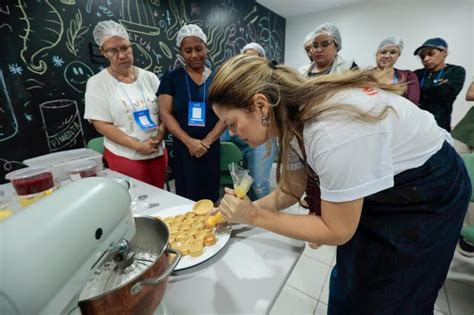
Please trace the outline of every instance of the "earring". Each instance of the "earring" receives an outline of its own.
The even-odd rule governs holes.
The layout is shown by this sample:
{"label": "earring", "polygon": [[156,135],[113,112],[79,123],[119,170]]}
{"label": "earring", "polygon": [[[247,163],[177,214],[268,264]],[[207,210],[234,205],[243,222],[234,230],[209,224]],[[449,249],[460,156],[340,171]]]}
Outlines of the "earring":
{"label": "earring", "polygon": [[268,127],[270,125],[270,121],[267,115],[262,115],[262,124],[264,127]]}

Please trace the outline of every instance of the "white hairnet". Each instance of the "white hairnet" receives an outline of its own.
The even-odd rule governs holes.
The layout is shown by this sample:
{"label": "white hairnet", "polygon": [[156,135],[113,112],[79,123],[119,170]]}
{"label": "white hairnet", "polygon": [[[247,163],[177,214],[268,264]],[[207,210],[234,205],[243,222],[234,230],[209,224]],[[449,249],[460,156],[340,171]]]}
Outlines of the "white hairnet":
{"label": "white hairnet", "polygon": [[207,43],[207,38],[206,36],[200,27],[194,24],[189,24],[182,26],[180,30],[178,32],[176,39],[176,43],[179,49],[181,46],[181,44],[184,38],[189,37],[197,37],[201,39],[204,43]]}
{"label": "white hairnet", "polygon": [[396,37],[390,37],[383,40],[379,45],[377,51],[379,51],[383,50],[384,47],[389,46],[393,46],[391,45],[397,46],[399,47],[400,53],[400,55],[403,49],[404,45],[404,44],[403,40],[398,36],[394,36]]}
{"label": "white hairnet", "polygon": [[342,39],[340,33],[340,32],[337,26],[331,23],[324,23],[316,28],[313,33],[312,40],[314,40],[318,35],[322,35],[322,34],[326,35],[331,36],[333,37],[337,45],[337,51],[340,51],[342,47]]}
{"label": "white hairnet", "polygon": [[258,52],[259,56],[264,58],[267,56],[263,47],[257,43],[253,42],[252,42],[250,43],[249,43],[242,48],[241,53],[244,54],[247,50],[252,49]]}
{"label": "white hairnet", "polygon": [[313,40],[313,36],[314,32],[309,32],[311,33],[308,33],[305,37],[303,45],[304,48],[307,44],[307,43],[312,41]]}
{"label": "white hairnet", "polygon": [[106,21],[102,21],[98,23],[95,27],[93,31],[93,36],[96,43],[101,47],[105,41],[112,37],[116,36],[124,39],[129,41],[129,37],[127,32],[125,28],[120,24],[112,20],[108,20]]}

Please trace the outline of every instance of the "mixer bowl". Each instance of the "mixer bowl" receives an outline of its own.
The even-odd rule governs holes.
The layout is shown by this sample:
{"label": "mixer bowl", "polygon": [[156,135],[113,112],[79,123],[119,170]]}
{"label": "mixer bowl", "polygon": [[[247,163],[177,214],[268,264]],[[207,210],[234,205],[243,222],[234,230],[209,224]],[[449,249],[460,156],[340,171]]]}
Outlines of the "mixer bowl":
{"label": "mixer bowl", "polygon": [[[153,314],[163,297],[167,284],[169,276],[181,258],[180,252],[170,248],[168,244],[169,232],[165,224],[161,221],[153,217],[143,216],[135,216],[136,234],[130,242],[130,250],[135,253],[134,263],[122,270],[117,270],[111,256],[100,266],[89,280],[81,295],[79,304],[82,314]],[[177,256],[169,263],[168,257],[171,252]]]}

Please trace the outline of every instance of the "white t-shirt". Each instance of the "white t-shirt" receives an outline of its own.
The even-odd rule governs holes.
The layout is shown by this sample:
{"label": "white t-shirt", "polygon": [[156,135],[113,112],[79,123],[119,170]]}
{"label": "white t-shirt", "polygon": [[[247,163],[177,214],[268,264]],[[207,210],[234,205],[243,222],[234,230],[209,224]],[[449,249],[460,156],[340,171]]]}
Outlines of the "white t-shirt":
{"label": "white t-shirt", "polygon": [[[136,67],[137,73],[137,80],[130,84],[120,82],[113,77],[106,68],[89,79],[87,83],[85,98],[85,111],[84,118],[90,120],[97,120],[111,123],[126,134],[137,139],[139,141],[143,141],[147,139],[155,133],[155,131],[143,131],[135,121],[133,115],[134,111],[148,108],[151,118],[155,124],[159,124],[158,107],[156,94],[160,82],[156,75],[148,71]],[[154,158],[163,154],[164,142],[162,142],[157,153],[149,155],[143,155],[129,148],[113,142],[105,137],[104,140],[104,145],[108,150],[117,155],[133,160],[140,160]]]}
{"label": "white t-shirt", "polygon": [[[309,165],[320,178],[321,197],[324,201],[341,202],[350,201],[368,196],[394,186],[394,176],[406,170],[416,168],[422,165],[441,148],[445,140],[452,143],[452,139],[448,133],[437,125],[432,114],[419,108],[407,99],[392,93],[376,90],[349,89],[338,93],[327,102],[331,104],[348,104],[365,111],[372,110],[379,112],[388,105],[392,106],[396,113],[390,111],[384,119],[371,123],[349,118],[334,118],[326,117],[305,126],[303,131],[304,145]],[[296,170],[304,167],[298,156],[301,152],[295,140],[291,144],[297,153],[290,151],[289,160],[289,170]]]}

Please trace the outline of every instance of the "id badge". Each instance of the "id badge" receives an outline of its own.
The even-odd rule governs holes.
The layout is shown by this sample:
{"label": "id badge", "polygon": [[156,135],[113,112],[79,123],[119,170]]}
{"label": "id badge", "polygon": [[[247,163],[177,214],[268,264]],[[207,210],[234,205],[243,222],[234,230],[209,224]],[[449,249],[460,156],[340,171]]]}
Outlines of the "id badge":
{"label": "id badge", "polygon": [[144,131],[150,131],[148,130],[153,129],[157,128],[157,126],[153,121],[151,118],[149,109],[145,109],[143,110],[135,111],[133,114],[134,119],[138,126]]}
{"label": "id badge", "polygon": [[195,102],[189,101],[188,104],[188,126],[195,126],[204,127],[205,125],[205,120],[206,104],[203,102]]}

